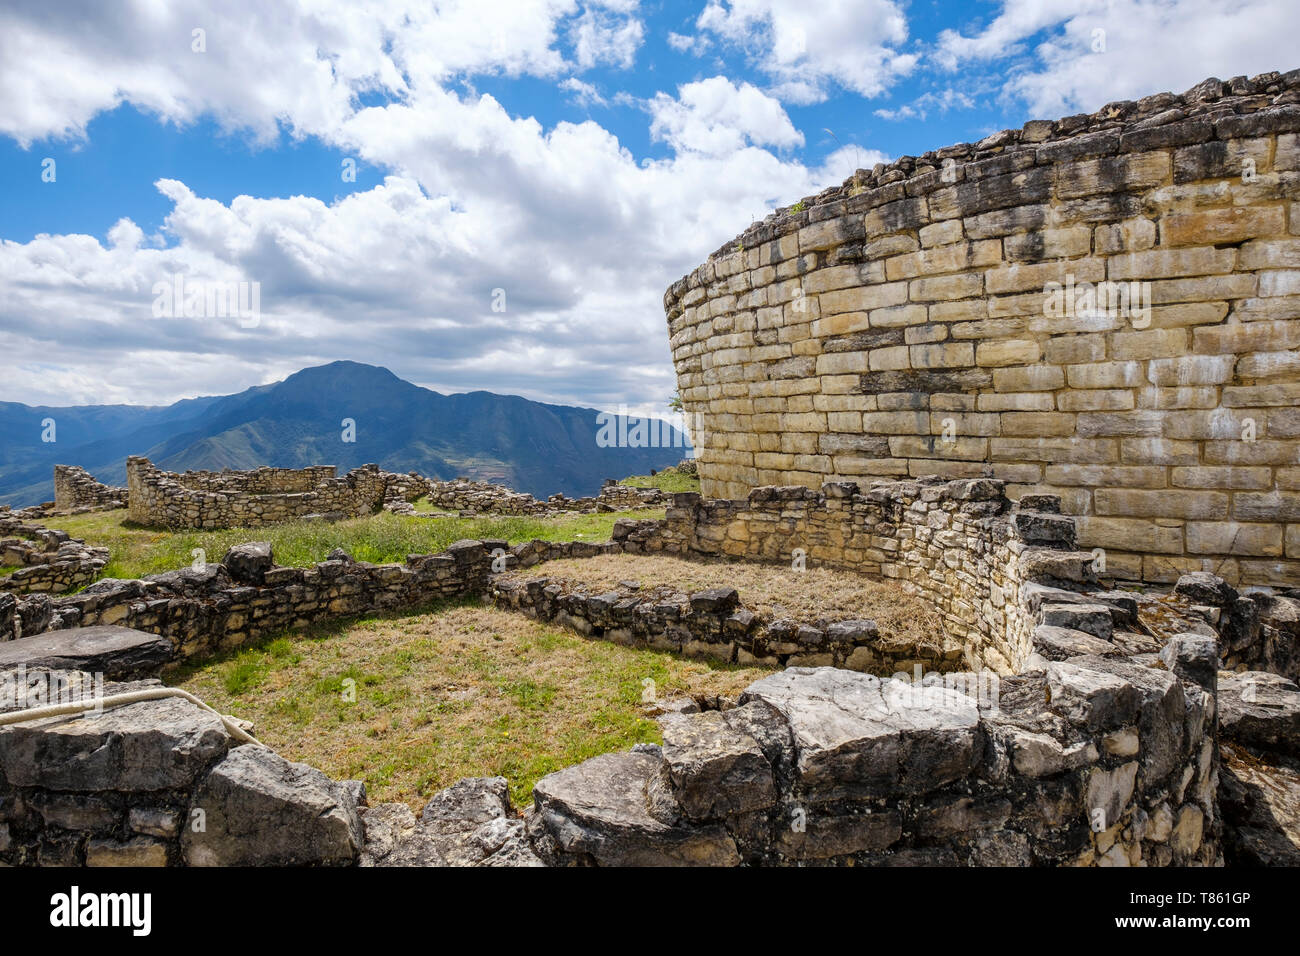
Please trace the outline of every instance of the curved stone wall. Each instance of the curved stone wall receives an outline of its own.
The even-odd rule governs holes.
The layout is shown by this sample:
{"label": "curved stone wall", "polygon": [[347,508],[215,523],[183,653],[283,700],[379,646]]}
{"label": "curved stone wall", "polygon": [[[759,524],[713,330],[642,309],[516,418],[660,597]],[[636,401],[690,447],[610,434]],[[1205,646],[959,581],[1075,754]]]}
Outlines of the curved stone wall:
{"label": "curved stone wall", "polygon": [[1078,522],[1080,547],[1104,549],[1103,575],[1164,582],[1207,566],[1234,582],[1287,585],[1300,577],[1300,139],[1300,71],[1202,83],[1181,96],[1162,94],[1053,122],[1042,121],[876,168],[759,222],[668,291],[665,304],[681,399],[701,434],[693,435],[704,496],[741,499],[754,487],[929,475],[1001,478],[1015,497],[1031,489],[1059,494]]}

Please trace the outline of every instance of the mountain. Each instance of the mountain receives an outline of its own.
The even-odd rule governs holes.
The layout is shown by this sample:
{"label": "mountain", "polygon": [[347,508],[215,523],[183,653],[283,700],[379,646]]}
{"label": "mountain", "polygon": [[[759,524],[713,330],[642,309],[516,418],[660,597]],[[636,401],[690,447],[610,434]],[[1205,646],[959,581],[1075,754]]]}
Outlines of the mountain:
{"label": "mountain", "polygon": [[[404,381],[385,368],[342,361],[300,371],[279,382],[231,395],[184,400],[168,406],[93,406],[49,407],[0,402],[0,501],[19,507],[53,498],[52,467],[57,463],[81,465],[102,482],[123,484],[127,454],[144,454],[166,471],[336,464],[340,474],[369,461],[396,473],[412,470],[444,480],[459,476],[491,479],[541,498],[560,491],[574,497],[597,492],[604,478],[648,473],[680,461],[690,450],[676,430],[656,447],[601,447],[596,440],[603,421],[595,409],[545,404],[483,391],[446,395]],[[344,419],[355,422],[355,442],[344,441]]]}

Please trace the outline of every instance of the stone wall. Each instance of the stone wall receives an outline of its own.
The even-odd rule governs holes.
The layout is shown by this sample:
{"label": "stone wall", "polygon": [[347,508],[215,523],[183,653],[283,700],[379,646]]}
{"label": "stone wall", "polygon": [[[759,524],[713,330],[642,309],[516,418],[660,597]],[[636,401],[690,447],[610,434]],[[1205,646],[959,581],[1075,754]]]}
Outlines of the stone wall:
{"label": "stone wall", "polygon": [[[0,862],[22,865],[433,865],[1202,865],[1221,862],[1217,685],[1220,648],[1237,646],[1241,596],[1213,575],[1188,575],[1158,618],[1169,633],[1136,633],[1137,604],[1160,602],[1153,595],[1113,593],[1057,576],[1075,556],[1058,540],[1020,550],[1018,596],[1033,643],[1015,676],[965,682],[952,674],[908,682],[833,668],[792,667],[756,682],[739,698],[702,711],[692,702],[669,703],[661,719],[664,743],[601,756],[542,778],[522,819],[510,809],[503,779],[467,780],[435,795],[418,818],[403,804],[368,807],[360,783],[335,781],[253,744],[238,746],[217,716],[184,700],[145,701],[88,715],[0,726]],[[332,616],[486,591],[499,541],[457,543],[443,555],[413,556],[403,565],[361,565],[340,554],[307,570],[276,567],[268,545],[238,545],[219,564],[131,581],[105,581],[74,597],[42,601],[48,620],[32,623],[0,658],[0,688],[21,667],[24,688],[44,677],[35,664],[56,659],[78,672],[136,673],[142,667]],[[1234,743],[1276,742],[1294,729],[1300,696],[1285,680],[1257,692],[1238,688]],[[622,549],[639,553],[678,534],[665,522],[624,522],[617,542],[515,545],[506,564],[520,567]],[[982,520],[1004,526],[1008,542],[1032,530],[1052,512],[1007,512],[1001,499],[981,497],[994,482],[919,483],[921,502],[997,503]],[[139,624],[168,641],[92,641],[68,624]],[[690,614],[719,621],[728,595],[692,595]],[[1258,812],[1237,809],[1245,834],[1259,844]],[[1269,595],[1290,610],[1270,617],[1295,623],[1300,603]],[[147,681],[102,686],[105,694],[157,686]],[[899,521],[899,536],[940,521]],[[912,491],[895,488],[888,500],[908,501]]]}
{"label": "stone wall", "polygon": [[522,574],[494,576],[488,591],[494,602],[542,621],[552,621],[588,637],[749,666],[833,666],[887,676],[899,673],[957,671],[965,664],[964,642],[931,633],[923,644],[883,633],[874,620],[845,616],[836,620],[802,620],[786,617],[775,618],[751,611],[736,588],[723,586],[685,594],[670,587],[621,586],[597,595],[555,576],[530,577]]}
{"label": "stone wall", "polygon": [[364,465],[336,478],[333,466],[316,466],[303,469],[264,468],[248,471],[166,473],[156,468],[146,457],[132,456],[127,459],[130,519],[142,525],[175,529],[186,528],[261,527],[311,515],[354,517],[379,511],[385,501],[387,481],[376,465]]}
{"label": "stone wall", "polygon": [[[686,701],[660,717],[664,743],[596,757],[542,778],[522,819],[509,808],[504,779],[469,779],[435,795],[418,818],[403,803],[369,807],[360,781],[335,782],[308,765],[290,763],[262,746],[237,743],[219,716],[183,699],[142,701],[91,713],[0,726],[0,862],[10,865],[671,865],[1209,865],[1222,861],[1213,639],[1189,634],[1170,641],[1155,665],[1138,657],[1075,656],[1003,681],[993,697],[829,668],[791,668],[755,682],[739,699],[705,711]],[[91,674],[19,670],[23,686],[86,687]],[[102,684],[102,695],[153,688],[157,681]],[[0,714],[21,705],[4,698]],[[0,667],[0,685],[13,675]]]}
{"label": "stone wall", "polygon": [[721,555],[796,564],[797,551],[807,564],[847,568],[893,580],[932,604],[942,619],[947,636],[963,644],[966,666],[1013,673],[1030,652],[1030,625],[1020,606],[1020,586],[1029,580],[1093,583],[1092,553],[1075,551],[1073,520],[1058,514],[1060,501],[1048,495],[1026,499],[1014,513],[1000,481],[984,479],[927,480],[884,482],[865,489],[852,482],[828,482],[819,492],[798,486],[756,489],[742,500],[706,500],[693,493],[675,495],[664,522],[640,533],[627,532],[627,549],[688,555]]}
{"label": "stone wall", "polygon": [[[364,839],[356,804],[364,788],[335,782],[310,766],[290,763],[270,750],[253,744],[238,745],[216,714],[184,699],[142,701],[84,716],[67,716],[0,727],[0,863],[11,865],[70,866],[265,865],[348,865],[356,862]],[[111,695],[159,687],[158,680],[104,683],[101,693]],[[52,672],[58,681],[90,680],[92,674]],[[23,679],[41,684],[51,672],[23,671]],[[0,712],[16,709],[10,700],[0,699]]]}
{"label": "stone wall", "polygon": [[284,494],[311,492],[330,480],[336,478],[336,468],[332,466],[309,466],[301,468],[286,468],[263,466],[248,471],[226,470],[214,472],[188,470],[182,473],[175,473],[174,479],[180,486],[191,490],[224,492],[251,495]]}
{"label": "stone wall", "polygon": [[[338,518],[367,515],[383,508],[398,514],[415,515],[414,500],[427,497],[433,507],[463,514],[552,515],[567,512],[590,512],[653,507],[663,503],[667,496],[655,489],[630,488],[609,481],[598,495],[573,499],[558,493],[543,501],[499,485],[466,480],[438,481],[413,472],[398,474],[381,471],[375,464],[363,465],[339,479],[333,466],[315,466],[299,469],[264,467],[249,471],[167,473],[159,470],[144,457],[130,456],[127,461],[131,521],[152,527],[189,528],[260,527],[310,515]],[[121,507],[109,498],[97,507]]]}
{"label": "stone wall", "polygon": [[791,668],[750,685],[734,708],[672,715],[661,718],[664,746],[598,757],[538,781],[530,835],[538,855],[549,862],[609,865],[1084,865],[1212,865],[1220,859],[1213,669],[1193,666],[1207,639],[1188,638],[1174,646],[1168,671],[1133,661],[1080,657],[1003,681],[996,706],[940,686],[920,686],[842,670]]}
{"label": "stone wall", "polygon": [[529,494],[516,492],[506,487],[486,482],[463,480],[439,481],[412,474],[393,477],[387,508],[397,513],[416,514],[415,508],[408,503],[416,498],[425,497],[433,507],[466,515],[490,514],[546,516],[569,512],[594,512],[656,507],[666,502],[668,496],[656,489],[623,486],[611,479],[604,484],[597,496],[585,496],[573,500],[560,492],[540,501]]}
{"label": "stone wall", "polygon": [[441,554],[410,555],[404,564],[372,564],[355,561],[342,552],[308,568],[276,567],[269,544],[261,543],[237,546],[219,563],[158,574],[141,579],[104,579],[73,595],[41,601],[29,607],[0,593],[0,641],[76,626],[122,625],[169,638],[179,658],[242,645],[250,640],[328,619],[397,608],[416,608],[434,601],[480,594],[485,590],[491,565],[487,550],[482,542],[457,542]]}
{"label": "stone wall", "polygon": [[1300,72],[1206,81],[1185,93],[1110,104],[1095,114],[1039,122],[878,167],[756,224],[667,291],[665,306],[681,399],[702,432],[694,438],[704,496],[739,499],[756,487],[887,476],[996,477],[1007,481],[1013,497],[1032,490],[1057,493],[1079,521],[1080,546],[1105,549],[1105,575],[1168,583],[1207,564],[1234,582],[1284,585],[1300,578],[1300,198]]}
{"label": "stone wall", "polygon": [[7,507],[0,511],[0,567],[15,569],[0,577],[0,586],[4,591],[21,593],[40,592],[61,593],[90,584],[109,561],[109,548],[88,546],[84,540],[73,538],[65,531],[46,528],[10,512]]}
{"label": "stone wall", "polygon": [[126,507],[127,488],[108,486],[100,482],[79,466],[54,465],[55,511],[68,514],[91,510],[109,509]]}

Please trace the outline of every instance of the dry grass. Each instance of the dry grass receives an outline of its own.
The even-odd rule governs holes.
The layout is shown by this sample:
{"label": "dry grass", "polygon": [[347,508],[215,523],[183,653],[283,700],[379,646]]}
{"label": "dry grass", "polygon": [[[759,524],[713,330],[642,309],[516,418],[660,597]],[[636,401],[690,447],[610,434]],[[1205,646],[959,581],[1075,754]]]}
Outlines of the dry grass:
{"label": "dry grass", "polygon": [[688,560],[671,556],[621,554],[552,561],[510,574],[520,580],[545,576],[579,586],[593,594],[612,590],[622,582],[636,582],[646,589],[661,587],[681,592],[728,586],[738,589],[743,606],[768,619],[791,618],[806,622],[829,622],[853,618],[875,620],[882,634],[895,641],[941,647],[943,636],[941,618],[927,602],[904,591],[898,584],[846,571],[812,567],[798,573],[785,565],[720,560]]}
{"label": "dry grass", "polygon": [[[661,700],[684,694],[734,695],[769,671],[688,659],[586,639],[510,612],[463,604],[420,615],[380,617],[288,634],[260,646],[189,664],[170,679],[220,710],[255,722],[257,737],[290,760],[307,762],[337,779],[365,779],[372,802],[405,801],[417,808],[434,792],[466,776],[506,775],[517,806],[528,803],[533,784],[545,774],[599,754],[624,750],[639,742],[660,742],[658,728],[642,700],[648,679]],[[349,680],[355,683],[355,703],[345,700]]]}

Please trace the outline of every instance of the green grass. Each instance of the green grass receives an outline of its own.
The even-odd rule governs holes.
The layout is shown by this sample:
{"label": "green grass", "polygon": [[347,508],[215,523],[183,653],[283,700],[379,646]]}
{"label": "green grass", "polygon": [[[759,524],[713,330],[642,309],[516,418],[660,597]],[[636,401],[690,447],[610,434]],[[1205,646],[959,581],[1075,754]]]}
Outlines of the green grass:
{"label": "green grass", "polygon": [[537,778],[599,754],[625,750],[637,743],[662,741],[643,696],[651,685],[658,701],[688,693],[734,695],[769,671],[588,640],[508,611],[465,603],[436,606],[419,613],[392,612],[307,628],[253,646],[186,663],[167,675],[168,683],[190,691],[220,711],[253,721],[257,738],[288,759],[307,762],[337,779],[365,779],[372,803],[403,801],[418,807],[435,792],[466,776],[507,776],[515,806],[526,806]]}
{"label": "green grass", "polygon": [[453,510],[434,505],[427,496],[422,496],[411,502],[416,511],[421,513],[455,514]]}
{"label": "green grass", "polygon": [[667,493],[690,492],[699,492],[700,486],[698,475],[686,474],[677,471],[673,468],[668,468],[654,475],[640,476],[632,476],[622,480],[620,484],[634,487],[647,488],[656,488]]}
{"label": "green grass", "polygon": [[663,511],[620,512],[547,518],[505,516],[474,518],[412,518],[387,513],[337,522],[295,521],[264,528],[174,532],[140,527],[127,521],[126,509],[69,516],[53,516],[43,521],[47,526],[62,529],[92,545],[108,546],[111,555],[102,577],[133,578],[188,566],[194,562],[193,549],[202,549],[207,562],[219,562],[231,545],[252,541],[271,541],[275,558],[279,565],[303,567],[324,560],[330,550],[341,547],[358,560],[379,563],[404,561],[407,555],[440,552],[455,540],[497,538],[516,543],[533,539],[605,541],[611,536],[613,523],[621,517],[662,518]]}

